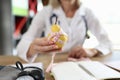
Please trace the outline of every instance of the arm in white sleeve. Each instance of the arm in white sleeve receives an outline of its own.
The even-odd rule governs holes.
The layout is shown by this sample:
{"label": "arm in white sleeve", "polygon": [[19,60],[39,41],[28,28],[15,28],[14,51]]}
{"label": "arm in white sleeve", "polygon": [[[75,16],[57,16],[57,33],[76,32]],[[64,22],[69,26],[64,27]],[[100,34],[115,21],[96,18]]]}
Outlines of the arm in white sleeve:
{"label": "arm in white sleeve", "polygon": [[87,20],[88,28],[92,34],[96,37],[99,43],[100,44],[95,47],[95,48],[101,52],[102,52],[103,55],[105,55],[112,52],[112,48],[111,41],[110,41],[108,36],[105,30],[104,31],[104,27],[103,29],[101,25],[100,24],[100,23],[93,13],[89,10],[88,9],[86,16]]}
{"label": "arm in white sleeve", "polygon": [[34,17],[32,22],[27,32],[23,35],[21,40],[17,46],[17,55],[24,60],[28,62],[33,62],[35,59],[37,55],[37,52],[35,55],[28,59],[27,57],[27,53],[31,43],[35,38],[40,37],[44,28],[45,24],[44,20],[45,22],[44,18],[45,20],[45,14],[44,16],[45,12],[43,11],[39,11],[41,12],[37,13],[35,17]]}

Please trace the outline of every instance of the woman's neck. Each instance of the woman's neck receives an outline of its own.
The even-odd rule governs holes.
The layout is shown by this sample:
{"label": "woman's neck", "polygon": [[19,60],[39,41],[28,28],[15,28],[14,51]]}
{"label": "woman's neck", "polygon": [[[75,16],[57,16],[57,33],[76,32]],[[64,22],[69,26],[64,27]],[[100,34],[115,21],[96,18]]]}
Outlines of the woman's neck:
{"label": "woman's neck", "polygon": [[73,17],[76,11],[76,10],[80,7],[75,4],[73,5],[68,4],[70,5],[62,5],[62,7],[65,13],[66,17]]}

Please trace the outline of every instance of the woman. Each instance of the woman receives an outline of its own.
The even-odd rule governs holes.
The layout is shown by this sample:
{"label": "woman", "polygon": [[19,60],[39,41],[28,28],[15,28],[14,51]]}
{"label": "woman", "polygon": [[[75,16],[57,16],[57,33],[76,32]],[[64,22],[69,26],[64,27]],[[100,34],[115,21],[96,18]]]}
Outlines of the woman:
{"label": "woman", "polygon": [[[47,6],[43,8],[43,10],[37,13],[32,22],[28,30],[23,36],[20,42],[17,47],[18,52],[18,56],[27,61],[34,61],[34,60],[38,54],[46,54],[55,51],[64,52],[68,52],[69,57],[79,59],[83,57],[92,57],[101,54],[105,55],[111,52],[111,45],[107,35],[103,28],[101,26],[98,20],[94,15],[90,9],[86,8],[81,4],[79,0],[50,0],[50,5]],[[51,17],[54,15],[57,16],[59,21],[59,24],[65,33],[68,35],[69,39],[67,43],[64,46],[62,50],[57,47],[58,46],[53,43],[55,42],[50,42],[46,36],[47,36],[50,31],[50,26],[52,25],[51,21]],[[92,49],[84,49],[82,46],[84,42],[86,34],[86,28],[85,19],[87,23],[87,27],[91,32],[96,37],[99,42],[99,45]],[[45,36],[46,37],[40,37],[40,36],[44,30]],[[83,17],[84,15],[84,19]]]}

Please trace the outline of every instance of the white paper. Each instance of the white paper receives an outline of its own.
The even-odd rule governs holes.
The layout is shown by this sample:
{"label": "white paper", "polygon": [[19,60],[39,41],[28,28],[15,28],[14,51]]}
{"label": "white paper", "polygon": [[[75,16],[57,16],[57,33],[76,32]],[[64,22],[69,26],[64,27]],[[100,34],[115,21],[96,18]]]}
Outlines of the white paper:
{"label": "white paper", "polygon": [[77,62],[64,62],[58,63],[54,66],[53,67],[51,71],[52,74],[55,79],[56,80],[98,80],[111,79],[115,79],[119,78],[117,79],[120,80],[120,73],[112,69],[97,61],[81,61]]}
{"label": "white paper", "polygon": [[99,62],[95,61],[81,61],[77,63],[82,66],[89,72],[93,75],[98,79],[100,80],[105,79],[111,79],[116,78],[120,78],[120,73],[110,68]]}
{"label": "white paper", "polygon": [[76,63],[70,62],[65,62],[58,64],[53,67],[51,71],[55,79],[56,80],[97,80],[95,78],[89,75],[83,70],[80,68],[79,67]]}

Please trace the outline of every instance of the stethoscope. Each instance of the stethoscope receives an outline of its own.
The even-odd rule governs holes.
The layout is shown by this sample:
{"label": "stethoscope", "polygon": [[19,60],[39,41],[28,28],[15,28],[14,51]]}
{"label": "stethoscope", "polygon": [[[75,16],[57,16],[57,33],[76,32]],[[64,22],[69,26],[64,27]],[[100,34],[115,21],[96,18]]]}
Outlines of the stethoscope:
{"label": "stethoscope", "polygon": [[50,17],[50,23],[51,25],[55,23],[55,22],[57,18],[57,24],[61,25],[60,24],[60,20],[59,22],[58,17],[54,12]]}
{"label": "stethoscope", "polygon": [[44,80],[45,79],[43,70],[41,68],[32,66],[24,67],[23,66],[21,62],[17,61],[16,64],[16,68],[20,70],[21,71],[17,76],[16,80]]}
{"label": "stethoscope", "polygon": [[[50,23],[51,25],[55,23],[55,20],[59,18],[58,17],[54,12],[50,17]],[[90,37],[88,33],[87,34],[88,28],[87,21],[85,17],[86,16],[82,16],[83,20],[84,20],[86,29],[86,33],[85,38],[89,39]],[[58,20],[57,21],[57,22],[60,26],[60,21]],[[53,22],[54,19],[54,23]]]}

